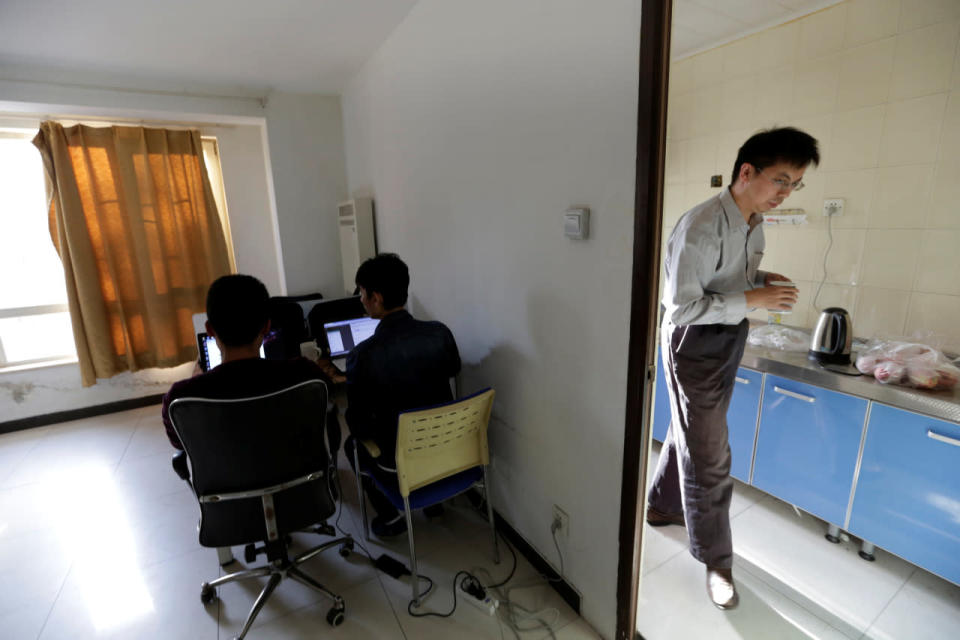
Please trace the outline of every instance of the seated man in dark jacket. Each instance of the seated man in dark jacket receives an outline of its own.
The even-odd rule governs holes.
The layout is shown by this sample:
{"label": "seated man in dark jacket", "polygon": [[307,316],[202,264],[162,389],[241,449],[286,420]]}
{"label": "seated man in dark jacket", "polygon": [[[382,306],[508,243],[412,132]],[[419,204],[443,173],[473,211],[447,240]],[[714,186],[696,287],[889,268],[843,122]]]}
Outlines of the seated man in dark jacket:
{"label": "seated man in dark jacket", "polygon": [[[445,403],[453,399],[449,383],[450,378],[459,372],[461,363],[456,343],[450,330],[442,323],[415,320],[404,308],[409,284],[409,272],[405,263],[395,254],[381,254],[364,262],[357,271],[355,281],[360,290],[362,303],[369,316],[380,320],[374,335],[354,348],[347,357],[346,368],[348,403],[346,418],[351,434],[344,446],[349,462],[354,464],[353,453],[357,439],[375,441],[381,452],[379,459],[370,458],[364,446],[359,448],[361,466],[375,474],[379,482],[396,486],[395,452],[398,414],[402,411]],[[371,525],[373,532],[380,537],[400,534],[406,530],[405,519],[377,489],[369,477],[363,476],[364,489],[377,514]]]}
{"label": "seated man in dark jacket", "polygon": [[[177,449],[183,448],[169,418],[169,405],[175,399],[185,397],[224,399],[242,398],[275,392],[304,381],[317,379],[328,383],[332,381],[319,366],[304,358],[285,360],[267,360],[260,358],[259,351],[264,338],[270,329],[268,292],[260,281],[250,275],[228,275],[217,279],[210,287],[206,301],[207,317],[206,330],[209,335],[214,336],[222,356],[221,364],[209,371],[175,383],[163,398],[162,417],[170,443]],[[328,437],[331,447],[339,447],[339,425],[328,425]],[[336,431],[336,442],[330,437],[332,430]]]}

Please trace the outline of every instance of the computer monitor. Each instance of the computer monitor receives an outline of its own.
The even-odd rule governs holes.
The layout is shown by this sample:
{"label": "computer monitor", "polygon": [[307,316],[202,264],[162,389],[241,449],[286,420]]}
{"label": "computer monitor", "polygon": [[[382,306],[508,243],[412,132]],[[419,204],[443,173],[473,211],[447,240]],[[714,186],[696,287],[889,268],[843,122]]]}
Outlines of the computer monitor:
{"label": "computer monitor", "polygon": [[380,321],[369,317],[355,318],[324,323],[324,333],[329,350],[329,357],[334,358],[343,357],[359,344],[373,335]]}
{"label": "computer monitor", "polygon": [[[202,371],[206,372],[211,370],[222,363],[222,356],[214,337],[204,332],[197,333],[198,348],[200,356],[199,360]],[[265,352],[262,344],[259,351],[261,359],[265,357]]]}

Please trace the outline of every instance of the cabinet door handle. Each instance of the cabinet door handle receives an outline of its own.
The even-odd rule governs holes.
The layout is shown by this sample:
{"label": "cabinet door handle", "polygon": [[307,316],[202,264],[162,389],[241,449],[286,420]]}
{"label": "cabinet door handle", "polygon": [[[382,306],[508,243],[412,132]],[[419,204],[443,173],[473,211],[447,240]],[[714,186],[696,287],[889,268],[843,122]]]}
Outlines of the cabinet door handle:
{"label": "cabinet door handle", "polygon": [[927,435],[929,438],[955,446],[960,447],[960,440],[944,435],[940,434],[928,429],[927,431]]}
{"label": "cabinet door handle", "polygon": [[774,386],[774,391],[780,394],[810,403],[815,403],[816,398],[791,391],[782,388],[778,386]]}
{"label": "cabinet door handle", "polygon": [[750,384],[750,380],[742,377],[736,376],[734,380],[738,383],[745,384]]}

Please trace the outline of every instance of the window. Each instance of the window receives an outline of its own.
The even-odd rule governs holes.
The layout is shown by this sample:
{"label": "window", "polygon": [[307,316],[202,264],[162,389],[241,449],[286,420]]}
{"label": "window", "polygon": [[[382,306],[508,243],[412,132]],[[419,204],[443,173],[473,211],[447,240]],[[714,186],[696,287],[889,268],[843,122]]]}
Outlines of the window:
{"label": "window", "polygon": [[[0,130],[0,275],[0,368],[20,365],[77,359],[69,313],[62,265],[50,236],[43,164],[39,152],[31,142],[36,130]],[[202,142],[205,163],[227,242],[231,270],[235,270],[217,138],[204,136]]]}
{"label": "window", "polygon": [[49,233],[43,166],[39,152],[32,144],[33,131],[11,132],[0,131],[0,275],[0,367],[73,358],[76,354],[67,303],[63,269]]}

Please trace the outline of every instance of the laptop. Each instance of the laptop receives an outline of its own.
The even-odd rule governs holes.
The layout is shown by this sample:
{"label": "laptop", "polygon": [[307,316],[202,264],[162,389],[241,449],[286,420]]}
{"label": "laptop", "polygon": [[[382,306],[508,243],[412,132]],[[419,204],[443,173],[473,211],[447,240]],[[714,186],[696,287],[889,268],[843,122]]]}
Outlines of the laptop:
{"label": "laptop", "polygon": [[379,320],[365,316],[357,318],[327,322],[323,323],[323,336],[327,344],[328,355],[332,359],[343,358],[357,345],[371,337],[379,324]]}
{"label": "laptop", "polygon": [[[199,361],[202,372],[207,372],[219,365],[222,361],[222,355],[216,343],[216,339],[205,332],[198,332],[197,337],[199,356]],[[263,345],[260,346],[260,357],[265,359],[265,353]]]}

